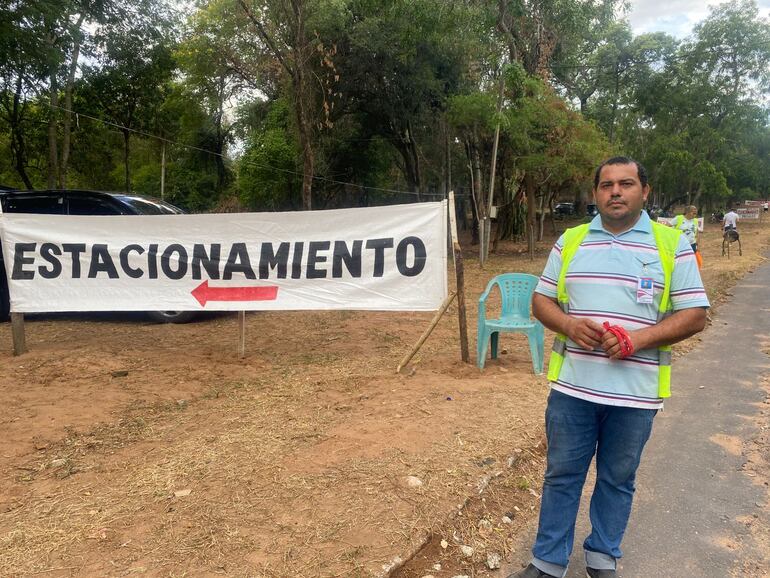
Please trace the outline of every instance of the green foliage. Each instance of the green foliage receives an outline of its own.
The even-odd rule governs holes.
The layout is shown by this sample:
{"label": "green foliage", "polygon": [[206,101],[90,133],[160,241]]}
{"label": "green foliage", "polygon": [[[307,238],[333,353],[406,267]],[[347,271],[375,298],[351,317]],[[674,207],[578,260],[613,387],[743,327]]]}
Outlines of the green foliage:
{"label": "green foliage", "polygon": [[595,80],[591,91],[581,93],[566,77],[564,84],[569,94],[581,99],[581,107],[587,116],[596,120],[618,150],[636,157],[647,165],[653,186],[654,203],[664,206],[680,198],[710,206],[720,205],[739,190],[753,190],[755,195],[768,195],[767,179],[768,159],[764,144],[770,136],[767,113],[759,104],[767,88],[768,70],[766,64],[770,59],[770,27],[766,19],[760,18],[754,1],[744,0],[734,5],[725,4],[713,9],[707,19],[695,28],[693,37],[681,43],[661,33],[633,37],[619,29],[609,29],[606,38],[591,55],[597,62]]}
{"label": "green foliage", "polygon": [[528,78],[528,76],[523,66],[518,62],[510,62],[505,67],[503,73],[505,80],[505,88],[508,94],[512,95],[514,98],[518,98],[523,94]]}
{"label": "green foliage", "polygon": [[486,93],[476,92],[469,94],[462,94],[449,97],[447,108],[447,119],[453,127],[460,132],[467,131],[472,132],[481,130],[494,131],[496,118],[495,114],[496,108],[495,95]]}
{"label": "green foliage", "polygon": [[609,145],[596,126],[582,118],[580,114],[570,109],[563,100],[539,79],[529,77],[524,84],[524,95],[519,101],[517,106],[507,111],[508,120],[506,132],[511,147],[516,158],[515,165],[524,171],[537,173],[541,181],[547,178],[549,190],[558,190],[568,186],[576,186],[589,179],[594,167],[608,154]]}
{"label": "green foliage", "polygon": [[290,130],[290,111],[288,103],[283,99],[270,104],[261,127],[254,132],[239,162],[238,177],[238,188],[241,201],[250,209],[271,210],[287,209],[299,202],[299,188],[301,183],[296,165],[297,147]]}
{"label": "green foliage", "polygon": [[[166,167],[166,182],[164,200],[181,207],[190,212],[204,212],[212,208],[212,201],[216,199],[212,194],[216,186],[216,174],[212,172],[202,172],[189,162],[181,161],[168,163]],[[134,171],[134,191],[159,198],[161,165],[157,162],[149,162],[142,165]]]}
{"label": "green foliage", "polygon": [[[439,177],[424,170],[443,157],[441,143],[434,138],[440,133],[441,115],[454,95],[463,92],[469,65],[483,54],[485,33],[480,29],[484,14],[471,4],[441,0],[353,0],[348,3],[349,16],[345,28],[337,31],[339,51],[336,66],[340,76],[338,89],[348,111],[365,119],[366,129],[389,142],[400,157],[396,165],[403,175],[407,189],[419,191],[429,189]],[[419,148],[427,158],[420,158]]]}
{"label": "green foliage", "polygon": [[500,128],[493,201],[518,219],[525,182],[539,203],[587,192],[593,167],[611,152],[630,154],[648,165],[656,204],[683,198],[706,205],[724,204],[727,198],[770,197],[770,135],[766,97],[770,86],[770,25],[752,0],[717,6],[684,42],[658,32],[635,36],[622,16],[622,0],[518,0],[499,2],[461,2],[454,0],[298,0],[305,32],[299,34],[297,15],[278,0],[207,0],[197,3],[182,22],[171,19],[162,0],[145,0],[121,5],[108,1],[85,4],[68,0],[34,3],[14,1],[0,9],[0,184],[46,186],[49,155],[48,118],[54,118],[54,140],[62,146],[64,114],[48,107],[55,95],[62,105],[70,60],[79,41],[82,49],[81,72],[74,81],[72,130],[67,182],[70,187],[135,190],[159,196],[162,154],[166,156],[165,197],[194,212],[210,210],[225,196],[237,196],[247,208],[262,210],[297,209],[303,205],[303,175],[309,159],[314,208],[435,199],[450,186],[459,192],[469,192],[472,173],[475,193],[487,195],[496,129]]}

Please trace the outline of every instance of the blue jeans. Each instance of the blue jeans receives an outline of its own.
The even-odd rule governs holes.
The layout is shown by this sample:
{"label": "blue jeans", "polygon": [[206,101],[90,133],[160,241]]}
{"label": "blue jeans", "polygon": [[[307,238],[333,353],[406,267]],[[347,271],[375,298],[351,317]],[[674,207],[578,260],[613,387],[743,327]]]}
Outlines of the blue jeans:
{"label": "blue jeans", "polygon": [[650,435],[656,410],[609,406],[583,400],[552,390],[549,396],[546,414],[546,432],[548,444],[547,463],[543,489],[538,532],[533,551],[535,567],[555,576],[564,576],[573,547],[575,524],[583,487],[592,458],[596,455],[597,474],[590,507],[591,533],[584,543],[588,565],[598,569],[615,569],[615,559],[622,557],[620,546],[630,513],[635,486],[635,477],[643,449]]}

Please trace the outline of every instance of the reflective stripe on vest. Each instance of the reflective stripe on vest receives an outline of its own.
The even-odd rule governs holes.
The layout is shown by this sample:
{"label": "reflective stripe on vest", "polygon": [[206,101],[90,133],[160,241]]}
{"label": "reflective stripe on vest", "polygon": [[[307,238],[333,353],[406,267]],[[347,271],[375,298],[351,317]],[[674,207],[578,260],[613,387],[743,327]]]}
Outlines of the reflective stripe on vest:
{"label": "reflective stripe on vest", "polygon": [[[671,313],[670,292],[671,278],[674,267],[676,251],[682,232],[651,221],[653,235],[655,239],[664,275],[664,287],[659,306],[658,322]],[[566,275],[571,261],[589,230],[589,224],[584,224],[577,227],[567,229],[564,234],[564,243],[561,250],[562,264],[557,285],[557,299],[564,312],[569,313],[569,297],[566,290]],[[671,353],[671,346],[659,346],[659,356],[658,395],[661,399],[670,397]],[[549,381],[557,381],[564,361],[567,337],[562,334],[556,334],[549,362],[547,377]]]}

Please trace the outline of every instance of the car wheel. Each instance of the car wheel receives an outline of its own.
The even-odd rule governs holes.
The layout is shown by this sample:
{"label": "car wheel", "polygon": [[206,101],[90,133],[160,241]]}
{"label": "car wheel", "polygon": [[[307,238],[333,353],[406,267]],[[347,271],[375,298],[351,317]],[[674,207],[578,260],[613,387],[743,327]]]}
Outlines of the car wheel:
{"label": "car wheel", "polygon": [[153,320],[162,323],[186,323],[192,320],[196,316],[196,312],[192,311],[151,311],[147,313],[148,317]]}

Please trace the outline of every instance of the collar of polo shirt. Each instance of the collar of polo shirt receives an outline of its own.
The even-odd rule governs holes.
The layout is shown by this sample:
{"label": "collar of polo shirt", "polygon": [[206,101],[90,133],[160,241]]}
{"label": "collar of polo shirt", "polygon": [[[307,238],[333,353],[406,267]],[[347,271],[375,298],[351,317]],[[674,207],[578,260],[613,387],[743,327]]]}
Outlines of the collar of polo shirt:
{"label": "collar of polo shirt", "polygon": [[624,234],[632,230],[648,233],[652,233],[652,229],[651,220],[646,211],[642,210],[640,213],[640,217],[630,229],[616,235],[606,230],[603,226],[601,218],[601,214],[597,214],[591,221],[589,225],[589,231],[600,231],[616,237]]}

